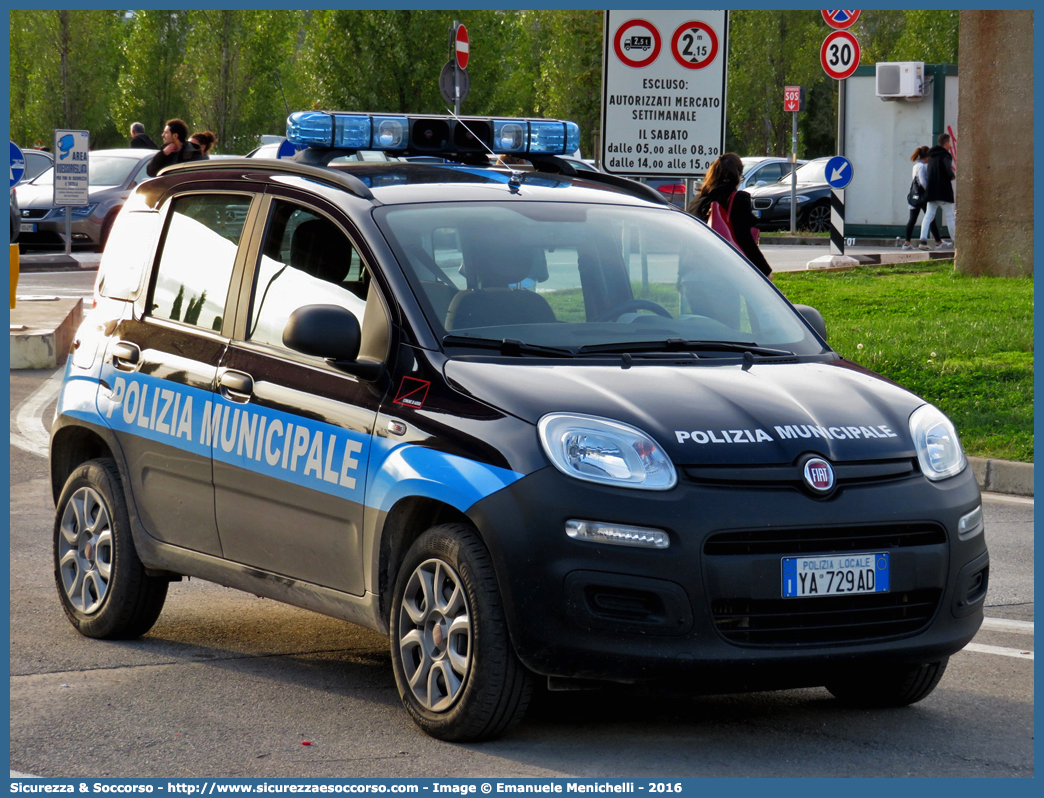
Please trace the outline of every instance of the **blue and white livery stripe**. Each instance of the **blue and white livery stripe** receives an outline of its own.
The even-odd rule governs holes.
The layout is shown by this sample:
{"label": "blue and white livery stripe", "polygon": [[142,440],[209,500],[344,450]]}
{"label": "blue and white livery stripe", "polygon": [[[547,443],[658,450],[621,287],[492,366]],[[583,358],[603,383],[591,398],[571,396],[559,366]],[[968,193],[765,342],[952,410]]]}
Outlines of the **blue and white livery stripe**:
{"label": "blue and white livery stripe", "polygon": [[101,386],[92,379],[67,379],[59,403],[59,413],[161,443],[309,489],[320,491],[381,511],[388,511],[398,500],[412,495],[438,499],[465,513],[473,504],[523,477],[520,473],[420,446],[387,440],[275,409],[228,401],[216,393],[137,373],[124,373],[106,366]]}

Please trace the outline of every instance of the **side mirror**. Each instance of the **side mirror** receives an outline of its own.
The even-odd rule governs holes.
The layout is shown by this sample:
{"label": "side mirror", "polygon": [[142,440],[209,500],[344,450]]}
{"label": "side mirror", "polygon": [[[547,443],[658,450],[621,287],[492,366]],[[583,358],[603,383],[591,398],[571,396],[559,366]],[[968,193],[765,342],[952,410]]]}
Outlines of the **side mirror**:
{"label": "side mirror", "polygon": [[768,181],[760,180],[755,183],[755,188],[762,187],[768,185]]}
{"label": "side mirror", "polygon": [[827,331],[824,319],[821,314],[816,308],[807,305],[797,304],[795,308],[803,318],[813,329],[825,343],[827,339]]}
{"label": "side mirror", "polygon": [[384,373],[384,363],[370,358],[358,359],[361,342],[361,330],[359,322],[354,314],[341,306],[316,304],[300,307],[292,313],[283,332],[282,341],[289,348],[306,354],[324,358],[342,370],[367,381],[377,381]]}
{"label": "side mirror", "polygon": [[285,346],[299,352],[337,361],[353,361],[357,359],[361,341],[361,329],[357,317],[345,308],[334,305],[308,305],[296,309],[291,315],[283,332],[282,340]]}

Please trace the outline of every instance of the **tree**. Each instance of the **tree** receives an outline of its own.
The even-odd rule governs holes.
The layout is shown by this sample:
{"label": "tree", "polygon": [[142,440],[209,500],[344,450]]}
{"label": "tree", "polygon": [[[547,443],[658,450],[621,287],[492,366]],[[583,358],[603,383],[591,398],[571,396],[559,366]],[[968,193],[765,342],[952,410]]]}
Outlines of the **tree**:
{"label": "tree", "polygon": [[187,12],[190,25],[186,46],[193,58],[184,60],[179,73],[179,83],[187,98],[187,121],[191,129],[209,128],[216,134],[220,150],[242,152],[256,146],[258,134],[284,131],[286,115],[280,88],[280,68],[290,59],[298,26],[299,12],[206,10]]}
{"label": "tree", "polygon": [[186,46],[190,25],[187,11],[140,10],[133,13],[128,23],[129,29],[124,50],[125,67],[120,76],[119,89],[113,103],[113,114],[118,130],[127,131],[131,123],[138,121],[143,123],[147,132],[159,143],[159,134],[168,119],[187,115],[187,102],[183,85],[178,78],[186,58]]}
{"label": "tree", "polygon": [[730,135],[730,147],[744,155],[778,155],[791,152],[791,114],[783,110],[783,94],[785,85],[803,85],[810,88],[826,79],[819,62],[819,50],[826,30],[819,11],[759,11],[731,11],[729,26],[728,124]]}
{"label": "tree", "polygon": [[11,11],[10,16],[11,42],[17,42],[17,59],[12,53],[12,66],[18,63],[20,68],[11,97],[12,132],[18,131],[28,140],[50,141],[55,128],[84,129],[91,131],[92,147],[109,146],[117,140],[118,135],[106,101],[117,81],[121,65],[121,45],[125,30],[121,11],[44,10],[40,11]]}

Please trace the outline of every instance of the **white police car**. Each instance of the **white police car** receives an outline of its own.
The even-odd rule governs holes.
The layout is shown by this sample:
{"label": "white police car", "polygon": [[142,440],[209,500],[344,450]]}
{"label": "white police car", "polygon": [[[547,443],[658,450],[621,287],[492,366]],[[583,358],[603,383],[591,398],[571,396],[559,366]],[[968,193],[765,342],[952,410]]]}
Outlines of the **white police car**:
{"label": "white police car", "polygon": [[[118,220],[102,262],[98,306],[76,335],[52,432],[50,466],[55,503],[54,571],[63,610],[80,633],[97,638],[138,637],[157,622],[170,581],[191,575],[334,616],[389,634],[396,683],[407,711],[424,731],[447,740],[478,740],[501,734],[523,715],[537,678],[560,688],[606,681],[667,680],[706,692],[822,685],[848,703],[877,706],[905,705],[923,699],[980,625],[989,572],[979,493],[951,423],[935,407],[831,351],[821,317],[812,308],[796,308],[719,236],[645,186],[595,171],[579,174],[555,156],[577,150],[578,128],[561,121],[303,112],[288,119],[289,140],[309,146],[294,161],[222,160],[179,165],[137,188]],[[359,149],[455,158],[457,163],[326,163]],[[532,167],[489,168],[487,150],[527,159]]]}

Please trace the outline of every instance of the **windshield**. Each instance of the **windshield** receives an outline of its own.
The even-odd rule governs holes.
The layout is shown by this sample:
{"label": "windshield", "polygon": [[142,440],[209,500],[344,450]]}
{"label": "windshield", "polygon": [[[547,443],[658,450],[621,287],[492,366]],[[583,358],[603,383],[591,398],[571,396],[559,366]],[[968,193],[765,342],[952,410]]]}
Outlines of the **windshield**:
{"label": "windshield", "polygon": [[[117,186],[122,185],[141,162],[141,158],[116,156],[92,155],[88,159],[89,177],[89,183],[90,187],[101,186]],[[53,185],[54,168],[52,167],[31,182],[35,185]]]}
{"label": "windshield", "polygon": [[436,333],[462,346],[462,338],[540,347],[553,347],[571,352],[639,343],[647,350],[693,349],[689,342],[743,343],[801,354],[817,354],[823,350],[792,309],[751,264],[694,217],[666,209],[519,201],[386,206],[375,210],[375,218],[392,245]]}
{"label": "windshield", "polygon": [[[819,160],[810,162],[796,169],[797,183],[811,184],[820,183],[826,183],[826,165],[829,160]],[[783,182],[790,183],[790,175],[787,175],[778,182]]]}

